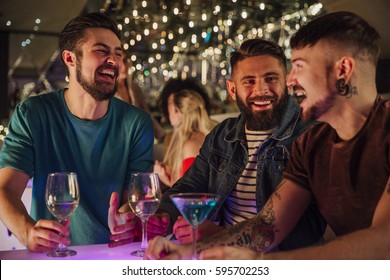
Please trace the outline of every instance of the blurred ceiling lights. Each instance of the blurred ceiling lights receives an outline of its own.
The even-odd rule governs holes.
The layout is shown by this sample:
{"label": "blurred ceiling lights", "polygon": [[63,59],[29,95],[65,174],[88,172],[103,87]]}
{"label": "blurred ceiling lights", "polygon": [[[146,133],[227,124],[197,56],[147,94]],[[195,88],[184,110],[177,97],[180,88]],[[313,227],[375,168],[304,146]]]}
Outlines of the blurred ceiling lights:
{"label": "blurred ceiling lights", "polygon": [[230,0],[162,0],[158,1],[152,0],[106,0],[101,10],[116,20],[123,34],[123,45],[134,66],[128,72],[137,71],[138,79],[145,82],[151,82],[149,77],[162,75],[166,79],[170,77],[180,77],[185,78],[189,76],[200,79],[204,84],[208,80],[227,75],[229,67],[227,58],[230,51],[240,45],[244,40],[259,37],[272,40],[286,48],[286,54],[289,58],[289,38],[300,26],[321,12],[322,6],[318,1],[310,0],[250,0],[246,1]]}
{"label": "blurred ceiling lights", "polygon": [[[212,89],[212,95],[225,102],[226,98],[224,82],[229,73],[229,53],[240,45],[244,40],[252,38],[263,38],[273,40],[286,49],[286,56],[289,57],[289,39],[294,32],[313,17],[324,12],[320,3],[313,0],[160,0],[102,0],[95,6],[93,11],[100,10],[115,19],[123,34],[123,46],[132,65],[127,71],[134,76],[146,93],[148,101],[152,103],[158,97],[160,89],[169,78],[195,78]],[[33,94],[51,91],[66,84],[64,70],[60,62],[59,52],[56,48],[58,34],[50,29],[54,24],[47,24],[43,30],[41,17],[36,17],[31,32],[12,32],[21,39],[21,49],[9,69],[8,76],[16,105],[18,92],[22,90],[21,99]],[[28,60],[33,64],[36,77],[30,82],[19,81],[15,70],[21,69],[21,62]],[[44,48],[51,55],[48,62],[43,66],[34,66],[36,57],[32,51],[32,44],[40,49]],[[4,26],[11,30],[14,23],[7,19]],[[53,40],[54,44],[48,44],[46,39]],[[85,1],[77,5],[84,5],[91,2]],[[45,4],[56,5],[50,1]],[[39,39],[43,37],[49,37],[44,40]],[[85,7],[85,11],[92,12]],[[53,45],[53,49],[48,48]]]}

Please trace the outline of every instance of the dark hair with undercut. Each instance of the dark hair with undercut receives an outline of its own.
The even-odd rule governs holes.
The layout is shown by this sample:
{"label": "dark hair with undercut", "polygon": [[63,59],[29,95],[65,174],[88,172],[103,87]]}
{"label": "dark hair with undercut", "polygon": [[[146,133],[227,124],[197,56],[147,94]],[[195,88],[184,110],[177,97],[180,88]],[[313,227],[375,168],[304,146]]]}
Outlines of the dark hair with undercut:
{"label": "dark hair with undercut", "polygon": [[309,46],[313,46],[320,40],[324,40],[330,43],[331,45],[343,50],[349,50],[352,55],[358,58],[368,57],[368,59],[376,66],[380,51],[380,34],[362,18],[351,12],[341,11],[323,15],[314,19],[299,29],[292,37],[290,41],[291,48],[296,49],[300,49]]}
{"label": "dark hair with undercut", "polygon": [[74,18],[68,23],[66,25],[60,33],[59,42],[60,51],[61,53],[65,50],[76,52],[80,44],[84,43],[86,39],[85,34],[85,30],[89,28],[102,28],[110,30],[121,40],[121,32],[118,28],[116,22],[105,14],[98,12],[80,15]]}
{"label": "dark hair with undercut", "polygon": [[246,58],[259,56],[264,55],[269,55],[274,57],[280,61],[280,64],[284,67],[285,71],[287,67],[286,64],[286,57],[283,49],[277,44],[271,41],[266,40],[262,39],[251,39],[242,43],[239,49],[230,53],[230,58],[231,76],[233,75],[234,69],[237,63],[242,60]]}

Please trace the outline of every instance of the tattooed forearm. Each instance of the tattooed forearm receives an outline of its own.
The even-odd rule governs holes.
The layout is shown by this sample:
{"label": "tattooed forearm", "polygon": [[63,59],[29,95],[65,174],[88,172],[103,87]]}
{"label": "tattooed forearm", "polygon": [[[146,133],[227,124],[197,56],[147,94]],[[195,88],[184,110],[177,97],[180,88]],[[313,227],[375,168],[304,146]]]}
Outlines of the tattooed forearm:
{"label": "tattooed forearm", "polygon": [[[256,251],[267,251],[274,242],[276,229],[274,228],[275,214],[273,207],[273,201],[271,197],[267,203],[259,213],[253,218],[240,223],[233,226],[220,233],[201,240],[197,244],[197,251],[199,252],[202,250],[216,246],[233,246],[246,247]],[[280,199],[280,194],[275,193],[276,197]]]}
{"label": "tattooed forearm", "polygon": [[229,228],[218,234],[205,238],[201,239],[197,244],[197,251],[199,252],[206,249],[216,246],[234,246],[247,247],[251,247],[252,241],[250,232],[252,227],[253,227],[253,223],[250,223],[251,220],[247,220],[237,224]]}
{"label": "tattooed forearm", "polygon": [[[275,237],[275,230],[274,226],[275,218],[275,212],[273,206],[273,196],[271,196],[267,203],[262,210],[256,217],[252,230],[253,245],[255,246],[251,248],[257,251],[265,251],[274,243]],[[280,195],[276,192],[275,193],[276,197],[280,199]]]}

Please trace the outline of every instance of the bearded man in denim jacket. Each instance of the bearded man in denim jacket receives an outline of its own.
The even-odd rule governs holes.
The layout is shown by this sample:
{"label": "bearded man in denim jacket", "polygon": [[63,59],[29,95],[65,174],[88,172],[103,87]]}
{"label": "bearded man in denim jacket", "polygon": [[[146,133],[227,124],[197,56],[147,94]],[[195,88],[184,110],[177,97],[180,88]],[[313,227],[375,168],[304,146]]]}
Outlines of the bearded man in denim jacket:
{"label": "bearded man in denim jacket", "polygon": [[[192,238],[191,226],[181,217],[168,195],[181,192],[202,192],[219,194],[220,198],[205,222],[199,226],[196,238],[211,235],[225,228],[255,216],[261,209],[280,181],[290,155],[291,143],[311,125],[300,119],[300,108],[294,99],[286,93],[286,58],[282,49],[277,44],[261,39],[252,39],[243,43],[238,51],[233,52],[230,59],[232,70],[232,79],[227,82],[227,88],[232,98],[236,101],[241,113],[237,118],[231,118],[222,122],[207,136],[198,156],[193,164],[183,177],[176,182],[173,187],[165,192],[157,214],[148,224],[148,232],[161,232],[162,223],[157,217],[169,214],[176,238],[182,243],[190,242]],[[315,205],[311,205],[293,231],[279,246],[278,250],[285,250],[312,245],[322,239],[325,228],[325,224]],[[241,241],[245,244],[245,236]]]}

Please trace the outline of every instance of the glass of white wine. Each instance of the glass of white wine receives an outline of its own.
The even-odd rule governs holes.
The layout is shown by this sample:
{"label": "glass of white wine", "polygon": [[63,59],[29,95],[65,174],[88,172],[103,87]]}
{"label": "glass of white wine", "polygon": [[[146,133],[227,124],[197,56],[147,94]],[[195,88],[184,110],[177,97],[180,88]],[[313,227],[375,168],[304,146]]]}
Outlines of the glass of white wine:
{"label": "glass of white wine", "polygon": [[[50,173],[47,178],[45,197],[47,207],[50,212],[57,218],[60,223],[64,223],[74,212],[78,206],[80,197],[79,193],[79,189],[77,177],[76,173],[70,172],[59,172],[57,173]],[[46,254],[50,257],[64,257],[76,255],[77,253],[76,251],[68,249],[66,245],[62,244],[58,244],[57,248],[53,251]]]}
{"label": "glass of white wine", "polygon": [[147,236],[146,225],[148,220],[150,216],[154,214],[158,207],[161,199],[162,194],[160,189],[159,178],[157,173],[145,173],[141,172],[132,174],[130,184],[128,190],[128,201],[129,205],[132,210],[140,219],[142,223],[142,240],[140,249],[131,253],[134,256],[143,257],[147,246]]}

